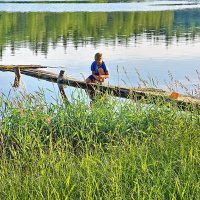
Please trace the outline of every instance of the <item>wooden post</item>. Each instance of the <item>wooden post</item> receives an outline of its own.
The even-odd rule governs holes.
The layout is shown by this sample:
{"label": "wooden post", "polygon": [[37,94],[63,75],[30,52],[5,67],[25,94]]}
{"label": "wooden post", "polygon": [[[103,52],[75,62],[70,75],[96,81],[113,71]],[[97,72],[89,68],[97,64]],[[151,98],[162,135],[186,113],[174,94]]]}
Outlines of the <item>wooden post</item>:
{"label": "wooden post", "polygon": [[15,67],[14,70],[15,74],[15,78],[13,86],[14,87],[16,88],[19,87],[20,80],[21,76],[20,68],[19,67]]}
{"label": "wooden post", "polygon": [[59,83],[63,78],[64,76],[64,72],[66,71],[62,70],[61,70],[58,77],[57,82],[59,90],[61,94],[61,96],[63,100],[65,103],[69,103],[69,101],[65,93],[64,89],[63,84]]}

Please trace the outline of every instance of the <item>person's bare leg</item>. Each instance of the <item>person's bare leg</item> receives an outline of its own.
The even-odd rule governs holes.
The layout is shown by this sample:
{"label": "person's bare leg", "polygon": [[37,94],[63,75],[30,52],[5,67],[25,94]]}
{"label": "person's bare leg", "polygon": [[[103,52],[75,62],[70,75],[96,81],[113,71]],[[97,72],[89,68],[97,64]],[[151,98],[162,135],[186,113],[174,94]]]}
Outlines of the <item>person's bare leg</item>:
{"label": "person's bare leg", "polygon": [[[106,75],[103,69],[101,67],[99,70],[99,75]],[[103,77],[101,82],[104,82],[105,78],[104,79]]]}

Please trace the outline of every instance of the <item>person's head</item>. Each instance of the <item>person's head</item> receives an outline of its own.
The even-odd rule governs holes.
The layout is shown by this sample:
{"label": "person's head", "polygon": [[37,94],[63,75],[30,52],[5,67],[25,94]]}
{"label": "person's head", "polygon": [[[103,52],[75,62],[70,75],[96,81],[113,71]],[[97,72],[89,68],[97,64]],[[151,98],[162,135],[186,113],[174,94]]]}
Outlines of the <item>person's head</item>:
{"label": "person's head", "polygon": [[96,63],[99,67],[101,65],[103,61],[102,54],[103,53],[96,53],[94,58],[95,58]]}

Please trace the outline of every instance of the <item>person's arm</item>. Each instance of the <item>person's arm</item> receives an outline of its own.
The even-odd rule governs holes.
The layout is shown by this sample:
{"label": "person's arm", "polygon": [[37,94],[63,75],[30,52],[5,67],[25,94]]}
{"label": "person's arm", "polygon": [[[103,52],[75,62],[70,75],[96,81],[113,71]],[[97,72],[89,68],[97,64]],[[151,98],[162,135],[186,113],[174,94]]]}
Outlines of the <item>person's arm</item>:
{"label": "person's arm", "polygon": [[99,75],[100,78],[109,78],[110,77],[109,73],[104,74],[106,75]]}
{"label": "person's arm", "polygon": [[95,79],[99,81],[100,80],[100,76],[98,75],[96,75],[96,71],[92,71],[92,75],[96,78]]}
{"label": "person's arm", "polygon": [[110,77],[108,69],[105,64],[105,62],[103,62],[102,67],[103,67],[103,71],[102,74],[98,75],[101,76],[99,77],[105,79]]}

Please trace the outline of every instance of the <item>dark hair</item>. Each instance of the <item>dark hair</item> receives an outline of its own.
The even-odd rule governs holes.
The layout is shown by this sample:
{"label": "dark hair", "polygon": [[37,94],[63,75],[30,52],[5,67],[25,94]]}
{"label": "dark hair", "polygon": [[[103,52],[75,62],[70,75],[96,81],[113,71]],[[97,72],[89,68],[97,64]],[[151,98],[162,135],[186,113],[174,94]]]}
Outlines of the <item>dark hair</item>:
{"label": "dark hair", "polygon": [[102,53],[96,53],[94,59],[95,57],[95,61],[96,60],[102,59]]}

